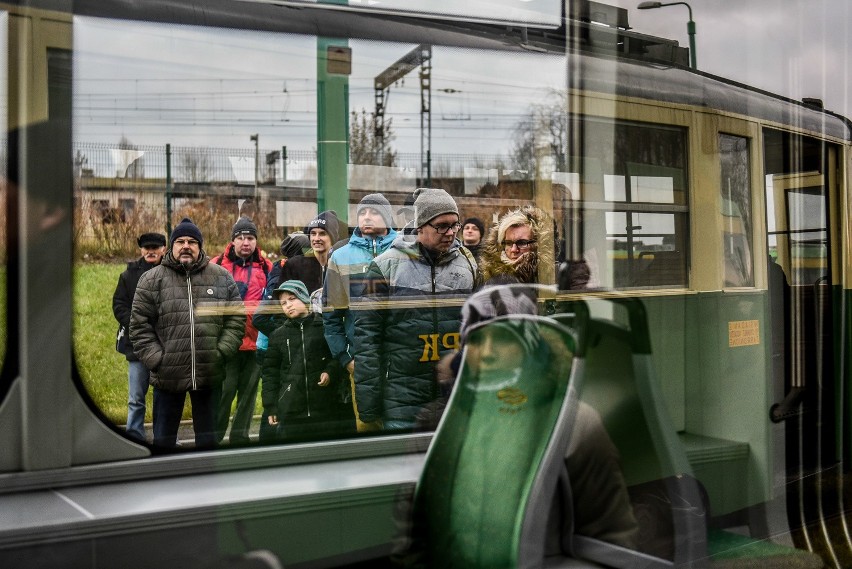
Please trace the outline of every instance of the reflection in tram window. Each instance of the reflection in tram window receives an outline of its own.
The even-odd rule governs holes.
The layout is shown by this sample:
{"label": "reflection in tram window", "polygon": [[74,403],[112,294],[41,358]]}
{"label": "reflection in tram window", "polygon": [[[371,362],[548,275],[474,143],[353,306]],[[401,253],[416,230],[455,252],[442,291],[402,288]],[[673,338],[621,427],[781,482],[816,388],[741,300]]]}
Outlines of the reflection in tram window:
{"label": "reflection in tram window", "polygon": [[588,121],[584,126],[587,140],[582,191],[583,202],[584,244],[586,256],[596,260],[592,269],[592,279],[603,288],[660,287],[687,287],[688,209],[686,178],[685,132],[677,129],[621,123],[609,124],[602,121]]}
{"label": "reflection in tram window", "polygon": [[722,238],[723,242],[725,275],[725,286],[734,287],[754,286],[752,254],[752,241],[750,169],[747,139],[730,135],[721,134],[719,138],[721,170],[721,210],[724,225]]}
{"label": "reflection in tram window", "polygon": [[[350,39],[340,44],[339,67],[317,66],[317,36],[209,29],[77,17],[74,22],[74,154],[76,358],[83,382],[97,405],[120,430],[126,423],[126,364],[112,348],[115,341],[107,294],[128,262],[138,256],[134,238],[145,232],[167,233],[182,217],[189,217],[204,233],[204,249],[211,258],[225,249],[238,216],[249,215],[257,227],[257,246],[275,265],[282,263],[281,240],[303,229],[320,211],[334,210],[343,222],[339,237],[346,240],[357,227],[358,204],[364,196],[379,192],[390,202],[397,231],[405,226],[404,206],[417,186],[443,187],[458,204],[460,215],[491,221],[507,210],[542,199],[551,210],[550,195],[538,198],[540,174],[524,140],[530,140],[538,126],[529,118],[546,111],[566,125],[563,101],[565,57],[557,54],[487,52],[449,47]],[[262,406],[258,395],[250,434],[257,439]],[[563,158],[554,164],[564,171],[564,130],[553,146]],[[566,172],[555,171],[548,181],[570,177]],[[339,152],[339,141],[348,137],[347,152]],[[150,394],[146,422],[152,421]],[[500,78],[488,70],[501,68]]]}

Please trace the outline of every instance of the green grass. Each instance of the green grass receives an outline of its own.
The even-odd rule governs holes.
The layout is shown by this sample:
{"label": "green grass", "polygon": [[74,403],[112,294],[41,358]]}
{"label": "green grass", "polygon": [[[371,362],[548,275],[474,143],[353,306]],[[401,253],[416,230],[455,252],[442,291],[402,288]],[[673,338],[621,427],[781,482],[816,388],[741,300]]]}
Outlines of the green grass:
{"label": "green grass", "polygon": [[[116,424],[122,425],[126,422],[128,389],[127,362],[124,355],[115,350],[115,337],[118,325],[112,313],[112,298],[119,276],[126,267],[126,263],[77,263],[74,272],[74,315],[73,324],[74,350],[79,371],[86,389],[93,400],[108,418]],[[152,421],[152,390],[149,390],[146,400],[146,422]],[[184,409],[184,419],[192,418],[188,399]],[[255,413],[260,413],[262,409],[258,401]],[[5,327],[0,333],[5,333]]]}
{"label": "green grass", "polygon": [[[119,276],[127,265],[120,264],[90,263],[92,264],[76,264],[74,274],[74,308],[73,331],[75,355],[81,377],[88,393],[108,418],[117,424],[125,424],[127,415],[127,363],[124,355],[115,350],[115,337],[118,325],[112,314],[112,298]],[[146,421],[151,421],[151,390],[147,398]]]}

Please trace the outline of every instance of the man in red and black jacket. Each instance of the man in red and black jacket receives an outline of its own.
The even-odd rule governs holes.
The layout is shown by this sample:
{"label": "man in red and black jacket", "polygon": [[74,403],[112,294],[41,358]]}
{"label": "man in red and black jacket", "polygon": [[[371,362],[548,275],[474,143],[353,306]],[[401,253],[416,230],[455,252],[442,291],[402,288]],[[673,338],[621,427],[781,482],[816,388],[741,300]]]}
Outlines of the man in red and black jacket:
{"label": "man in red and black jacket", "polygon": [[238,353],[225,361],[225,377],[217,417],[216,430],[219,441],[223,441],[228,425],[231,407],[236,395],[237,405],[229,437],[230,444],[244,444],[249,442],[249,430],[254,410],[260,372],[255,357],[258,332],[252,322],[252,315],[262,299],[271,264],[257,247],[257,227],[250,219],[242,216],[232,228],[232,240],[223,253],[211,261],[231,272],[245,305],[247,317],[244,337]]}

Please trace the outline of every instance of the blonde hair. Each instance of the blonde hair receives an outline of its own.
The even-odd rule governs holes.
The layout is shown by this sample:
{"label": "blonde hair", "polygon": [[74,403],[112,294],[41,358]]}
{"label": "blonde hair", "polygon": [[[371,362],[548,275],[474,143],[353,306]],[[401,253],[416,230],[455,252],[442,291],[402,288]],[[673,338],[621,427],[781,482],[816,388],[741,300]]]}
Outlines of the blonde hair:
{"label": "blonde hair", "polygon": [[505,214],[499,221],[497,225],[497,244],[500,245],[503,241],[507,230],[512,227],[525,225],[530,226],[535,238],[536,237],[536,232],[533,223],[528,214],[522,209],[516,209]]}

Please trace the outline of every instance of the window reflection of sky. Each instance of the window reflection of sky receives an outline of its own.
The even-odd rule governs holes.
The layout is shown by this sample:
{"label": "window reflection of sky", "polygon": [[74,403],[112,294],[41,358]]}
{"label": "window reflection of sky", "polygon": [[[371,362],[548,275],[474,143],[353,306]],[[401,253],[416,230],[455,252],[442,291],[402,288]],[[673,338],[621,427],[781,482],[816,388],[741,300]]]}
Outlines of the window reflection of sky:
{"label": "window reflection of sky", "polygon": [[[202,28],[83,18],[76,18],[74,32],[75,54],[74,85],[75,140],[115,144],[123,135],[134,144],[161,144],[236,147],[249,146],[248,135],[260,132],[262,146],[313,149],[316,144],[316,37]],[[532,104],[542,102],[552,90],[564,87],[564,61],[563,57],[523,53],[495,53],[434,46],[432,64],[432,153],[508,153],[512,145],[512,130]],[[349,40],[352,51],[352,74],[349,79],[349,111],[374,111],[373,78],[415,45]],[[416,71],[391,87],[387,102],[387,116],[395,133],[394,148],[402,152],[420,152],[420,84]]]}

